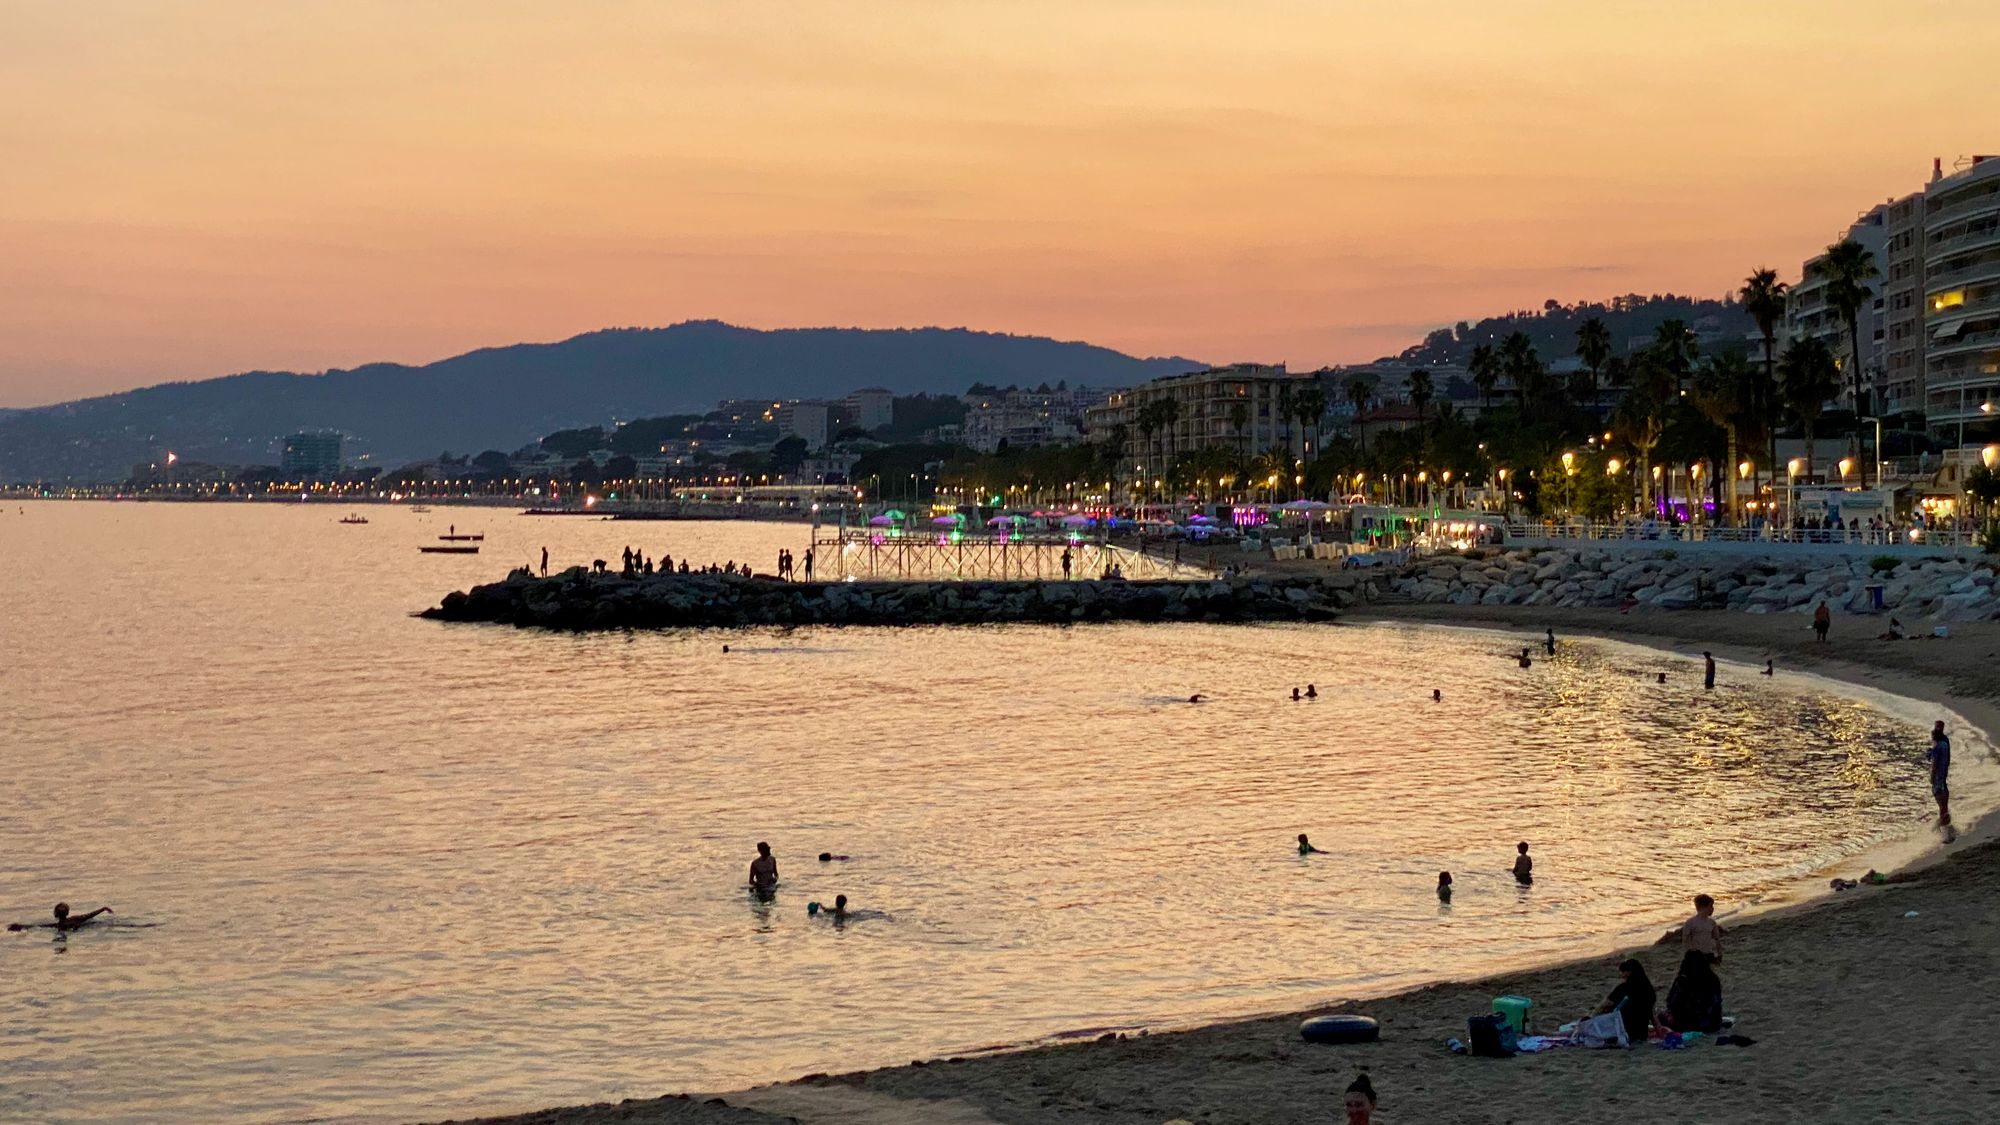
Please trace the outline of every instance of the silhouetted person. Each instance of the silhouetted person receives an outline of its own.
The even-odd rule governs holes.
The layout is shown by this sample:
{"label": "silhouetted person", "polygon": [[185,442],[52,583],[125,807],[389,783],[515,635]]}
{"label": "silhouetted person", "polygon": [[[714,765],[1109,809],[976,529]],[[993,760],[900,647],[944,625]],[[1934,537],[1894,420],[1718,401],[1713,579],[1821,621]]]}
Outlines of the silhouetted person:
{"label": "silhouetted person", "polygon": [[1945,731],[1944,723],[1941,719],[1935,725],[1932,732],[1930,749],[1927,754],[1930,770],[1931,787],[1939,810],[1938,824],[1947,833],[1947,843],[1956,838],[1949,812],[1948,776],[1951,757],[1950,741]]}
{"label": "silhouetted person", "polygon": [[1665,672],[1661,672],[1657,674],[1657,683],[1663,685],[1667,683],[1667,676]]}
{"label": "silhouetted person", "polygon": [[1291,691],[1291,701],[1301,701],[1302,697],[1300,690],[1295,686]]}
{"label": "silhouetted person", "polygon": [[1767,659],[1766,667],[1761,674],[1767,676],[1774,676],[1774,660]]}
{"label": "silhouetted person", "polygon": [[1450,871],[1443,871],[1439,873],[1436,891],[1439,902],[1447,904],[1451,902],[1453,891],[1453,880]]}
{"label": "silhouetted person", "polygon": [[1525,669],[1532,667],[1532,662],[1529,653],[1529,649],[1523,648],[1518,658],[1518,667]]}
{"label": "silhouetted person", "polygon": [[1072,556],[1069,549],[1066,547],[1061,556],[1061,565],[1064,581],[1070,580],[1072,567]]}
{"label": "silhouetted person", "polygon": [[1188,699],[1187,702],[1191,704],[1197,704],[1203,701],[1205,697],[1199,693],[1191,695]]}
{"label": "silhouetted person", "polygon": [[82,915],[73,915],[67,902],[58,902],[53,909],[54,921],[34,924],[14,923],[8,926],[9,931],[20,931],[33,928],[50,928],[62,932],[69,932],[89,926],[101,915],[115,913],[110,907],[102,907]]}
{"label": "silhouetted person", "polygon": [[1318,695],[1315,685],[1309,683],[1305,690],[1305,698],[1310,699],[1316,699]]}
{"label": "silhouetted person", "polygon": [[1433,703],[1440,703],[1442,700],[1442,694],[1440,689],[1434,689],[1432,695]]}
{"label": "silhouetted person", "polygon": [[540,573],[542,577],[546,578],[548,574],[549,558],[548,548],[545,545],[541,550],[541,554]]}
{"label": "silhouetted person", "polygon": [[813,581],[814,559],[814,549],[808,548],[804,556],[804,581],[809,582]]}
{"label": "silhouetted person", "polygon": [[1546,630],[1545,643],[1546,654],[1552,657],[1555,653],[1556,647],[1556,640],[1551,627]]}
{"label": "silhouetted person", "polygon": [[1302,833],[1297,836],[1298,848],[1298,854],[1302,856],[1313,854],[1330,854],[1311,845],[1307,835]]}
{"label": "silhouetted person", "polygon": [[767,891],[775,888],[778,880],[777,866],[768,843],[761,842],[757,844],[758,857],[752,861],[749,871],[749,884],[754,890]]}
{"label": "silhouetted person", "polygon": [[1518,884],[1526,886],[1533,884],[1533,864],[1529,854],[1529,844],[1521,841],[1517,846],[1517,857],[1512,868],[1512,872]]}
{"label": "silhouetted person", "polygon": [[1713,690],[1715,684],[1716,664],[1711,652],[1704,651],[1705,666],[1704,679],[1704,690]]}

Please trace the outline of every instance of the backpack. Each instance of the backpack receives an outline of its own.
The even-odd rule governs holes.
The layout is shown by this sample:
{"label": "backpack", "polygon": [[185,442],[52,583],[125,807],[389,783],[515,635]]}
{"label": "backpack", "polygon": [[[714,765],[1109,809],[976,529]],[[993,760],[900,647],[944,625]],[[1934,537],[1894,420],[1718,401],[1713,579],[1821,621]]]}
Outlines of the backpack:
{"label": "backpack", "polygon": [[1504,1015],[1497,1013],[1487,1013],[1468,1018],[1468,1038],[1470,1054],[1482,1057],[1512,1057],[1516,1052],[1518,1041],[1516,1034]]}

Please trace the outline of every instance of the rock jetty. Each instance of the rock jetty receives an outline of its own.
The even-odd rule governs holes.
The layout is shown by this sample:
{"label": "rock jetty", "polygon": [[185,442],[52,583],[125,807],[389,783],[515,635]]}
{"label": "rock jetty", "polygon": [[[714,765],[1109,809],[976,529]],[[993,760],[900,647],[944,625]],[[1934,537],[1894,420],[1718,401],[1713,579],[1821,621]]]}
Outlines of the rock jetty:
{"label": "rock jetty", "polygon": [[505,580],[446,595],[439,606],[420,616],[452,622],[486,622],[564,630],[829,624],[866,625],[1061,623],[1093,621],[1201,621],[1208,622],[1329,621],[1359,598],[1360,577],[1354,574],[1223,578],[1195,581],[896,581],[797,583],[728,574],[672,574],[633,577],[575,569],[542,579],[517,571]]}
{"label": "rock jetty", "polygon": [[1881,609],[1906,617],[1946,621],[1970,621],[2000,617],[2000,595],[1996,595],[1996,564],[1990,557],[1954,558],[1836,557],[1821,555],[1729,556],[1681,555],[1671,552],[1529,550],[1424,556],[1397,571],[1371,573],[1363,593],[1458,605],[1547,605],[1555,607],[1645,607],[1664,610],[1727,609],[1750,613],[1810,613],[1823,600],[1835,612],[1861,613],[1876,610],[1874,587],[1880,586]]}

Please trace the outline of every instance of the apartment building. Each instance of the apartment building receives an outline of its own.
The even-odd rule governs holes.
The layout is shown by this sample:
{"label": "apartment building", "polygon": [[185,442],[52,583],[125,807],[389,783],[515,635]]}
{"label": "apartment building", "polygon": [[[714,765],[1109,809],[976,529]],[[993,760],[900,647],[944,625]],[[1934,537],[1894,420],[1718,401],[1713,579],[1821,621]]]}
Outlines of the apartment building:
{"label": "apartment building", "polygon": [[[1123,426],[1125,436],[1122,461],[1142,476],[1163,477],[1176,456],[1208,446],[1228,448],[1247,455],[1277,447],[1290,448],[1296,456],[1308,458],[1318,450],[1317,426],[1303,424],[1286,409],[1300,393],[1319,385],[1313,373],[1289,373],[1285,366],[1245,363],[1164,377],[1115,394],[1085,412],[1085,428],[1095,441]],[[1142,424],[1149,404],[1165,400],[1177,403],[1172,423],[1147,435]]]}
{"label": "apartment building", "polygon": [[1923,271],[1926,411],[1933,432],[1952,440],[1962,426],[1976,426],[1982,438],[1988,437],[2000,411],[2000,156],[1975,156],[1951,175],[1937,177],[1925,190]]}
{"label": "apartment building", "polygon": [[[1784,338],[1818,338],[1840,359],[1842,388],[1835,401],[1852,409],[1856,380],[1848,365],[1857,359],[1861,366],[1860,387],[1866,393],[1882,383],[1884,335],[1880,330],[1883,286],[1879,280],[1870,283],[1875,295],[1863,305],[1858,318],[1859,354],[1850,358],[1846,324],[1838,311],[1828,300],[1829,283],[1819,270],[1826,256],[1823,252],[1804,262],[1800,279],[1790,290]],[[1858,218],[1838,241],[1851,238],[1869,251],[1879,271],[1886,260],[1888,241],[1888,217],[1892,203],[1878,204]]]}

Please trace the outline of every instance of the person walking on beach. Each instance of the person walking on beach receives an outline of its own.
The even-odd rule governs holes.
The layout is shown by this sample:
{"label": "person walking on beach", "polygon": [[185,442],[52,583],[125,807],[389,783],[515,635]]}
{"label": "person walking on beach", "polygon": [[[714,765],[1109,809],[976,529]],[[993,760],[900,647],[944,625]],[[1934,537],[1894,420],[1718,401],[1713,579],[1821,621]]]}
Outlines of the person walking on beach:
{"label": "person walking on beach", "polygon": [[1951,756],[1950,740],[1946,734],[1944,724],[1942,719],[1935,724],[1932,732],[1930,749],[1927,755],[1929,761],[1931,788],[1939,810],[1938,826],[1945,831],[1947,844],[1954,841],[1955,836],[1949,812],[1948,776]]}
{"label": "person walking on beach", "polygon": [[1704,683],[1704,690],[1713,690],[1715,685],[1716,663],[1711,652],[1704,651],[1705,666]]}
{"label": "person walking on beach", "polygon": [[814,550],[809,547],[805,553],[804,558],[803,576],[805,581],[809,583],[813,580],[814,558]]}
{"label": "person walking on beach", "polygon": [[1818,642],[1823,643],[1827,641],[1831,620],[1830,610],[1826,602],[1822,600],[1816,607],[1813,618],[1813,628],[1816,634]]}
{"label": "person walking on beach", "polygon": [[1518,884],[1525,887],[1533,884],[1533,863],[1529,853],[1529,844],[1524,841],[1517,844],[1517,856],[1512,868],[1512,873]]}
{"label": "person walking on beach", "polygon": [[1072,567],[1072,555],[1070,550],[1066,546],[1060,558],[1062,573],[1064,581],[1069,581],[1071,577]]}
{"label": "person walking on beach", "polygon": [[1722,957],[1722,938],[1725,932],[1714,919],[1714,899],[1706,894],[1699,894],[1693,899],[1696,913],[1681,926],[1682,948],[1686,951],[1698,952],[1707,956],[1713,964],[1720,964]]}
{"label": "person walking on beach", "polygon": [[548,574],[549,559],[548,548],[545,546],[541,548],[540,573],[542,578],[546,578]]}
{"label": "person walking on beach", "polygon": [[752,861],[749,871],[749,884],[754,891],[769,891],[774,889],[778,881],[778,872],[776,862],[768,843],[760,841],[757,845],[758,857]]}
{"label": "person walking on beach", "polygon": [[1555,654],[1556,648],[1556,640],[1552,628],[1547,628],[1545,638],[1545,646],[1546,654],[1551,657]]}

